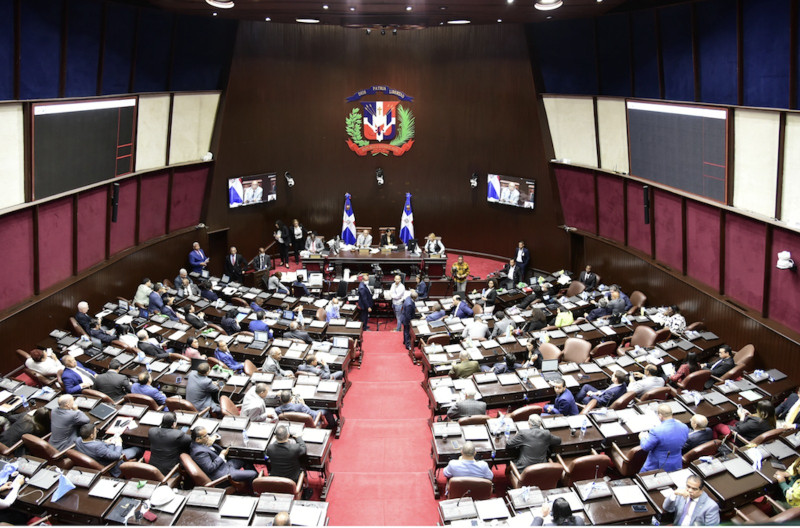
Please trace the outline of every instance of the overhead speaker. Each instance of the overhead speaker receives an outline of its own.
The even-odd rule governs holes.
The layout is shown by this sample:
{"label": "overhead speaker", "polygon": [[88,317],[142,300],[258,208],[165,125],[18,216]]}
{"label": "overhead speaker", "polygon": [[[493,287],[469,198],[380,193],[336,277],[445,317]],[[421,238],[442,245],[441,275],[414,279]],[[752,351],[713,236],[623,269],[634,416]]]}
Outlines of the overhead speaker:
{"label": "overhead speaker", "polygon": [[649,225],[650,221],[650,201],[649,186],[645,185],[643,187],[643,193],[644,215],[644,223]]}
{"label": "overhead speaker", "polygon": [[119,197],[120,185],[119,183],[114,183],[113,185],[112,204],[111,202],[112,208],[112,213],[111,220],[114,224],[117,222]]}

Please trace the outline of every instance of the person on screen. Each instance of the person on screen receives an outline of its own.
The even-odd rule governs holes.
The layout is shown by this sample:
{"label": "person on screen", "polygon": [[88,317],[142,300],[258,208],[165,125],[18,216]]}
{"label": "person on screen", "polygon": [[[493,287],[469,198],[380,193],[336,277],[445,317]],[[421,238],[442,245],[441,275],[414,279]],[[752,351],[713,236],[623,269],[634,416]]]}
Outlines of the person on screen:
{"label": "person on screen", "polygon": [[500,202],[509,204],[513,205],[517,205],[519,201],[519,191],[517,188],[517,184],[511,181],[506,187],[502,189],[500,198]]}
{"label": "person on screen", "polygon": [[261,202],[263,198],[263,189],[261,186],[259,181],[254,180],[246,190],[244,198],[244,205],[251,204]]}

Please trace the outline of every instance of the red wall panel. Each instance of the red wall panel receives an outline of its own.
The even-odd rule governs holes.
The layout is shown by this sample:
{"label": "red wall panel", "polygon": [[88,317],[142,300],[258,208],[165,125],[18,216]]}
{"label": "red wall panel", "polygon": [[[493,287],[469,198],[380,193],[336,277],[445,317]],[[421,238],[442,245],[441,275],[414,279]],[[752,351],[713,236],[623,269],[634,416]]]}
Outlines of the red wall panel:
{"label": "red wall panel", "polygon": [[[653,196],[654,218],[656,242],[656,258],[675,269],[682,272],[683,258],[683,248],[682,239],[683,233],[682,200],[680,196],[662,191],[656,190]],[[635,214],[632,220],[636,221]]]}
{"label": "red wall panel", "polygon": [[0,274],[0,309],[12,306],[22,301],[33,294],[33,219],[31,210],[26,210],[3,216],[0,225],[0,246],[3,250],[4,272]]}
{"label": "red wall panel", "polygon": [[563,211],[565,224],[569,226],[596,233],[594,185],[593,171],[576,169],[567,167],[555,167],[554,171],[558,182],[561,203]]}
{"label": "red wall panel", "polygon": [[686,206],[687,266],[687,274],[692,277],[701,281],[718,290],[720,285],[719,261],[720,247],[720,215],[718,209],[687,199]]}
{"label": "red wall panel", "polygon": [[113,255],[123,250],[135,245],[137,184],[137,178],[131,178],[120,183],[117,223],[111,223],[110,242],[110,254]]}
{"label": "red wall panel", "polygon": [[733,214],[727,214],[725,221],[726,234],[725,259],[725,293],[735,299],[756,310],[762,309],[765,274],[764,265],[764,254],[766,242],[766,227],[763,223]]}
{"label": "red wall panel", "polygon": [[106,187],[102,187],[80,194],[78,200],[78,223],[77,246],[78,252],[77,259],[79,272],[103,260],[105,256],[106,225],[108,210],[108,192]]}
{"label": "red wall panel", "polygon": [[775,267],[778,252],[785,251],[791,252],[793,260],[800,261],[800,234],[776,228],[773,233],[773,239],[769,272],[771,275],[769,305],[769,317],[788,326],[794,330],[800,332],[800,274],[795,270],[780,270]]}
{"label": "red wall panel", "polygon": [[176,169],[173,176],[170,213],[170,232],[182,228],[197,224],[200,220],[207,179],[209,171],[208,167],[197,167],[199,168]]}
{"label": "red wall panel", "polygon": [[623,196],[624,188],[623,179],[599,173],[597,174],[598,182],[599,226],[599,235],[616,241],[624,244],[624,203]]}
{"label": "red wall panel", "polygon": [[38,211],[39,276],[39,289],[43,290],[72,275],[73,251],[73,200],[71,196],[63,199],[41,205]]}
{"label": "red wall panel", "polygon": [[141,200],[139,206],[140,224],[139,241],[143,242],[165,234],[168,188],[169,183],[167,171],[142,177],[141,184]]}
{"label": "red wall panel", "polygon": [[650,225],[644,223],[644,216],[643,185],[635,182],[628,182],[627,189],[627,209],[628,231],[628,245],[641,251],[649,255],[651,252],[651,242]]}

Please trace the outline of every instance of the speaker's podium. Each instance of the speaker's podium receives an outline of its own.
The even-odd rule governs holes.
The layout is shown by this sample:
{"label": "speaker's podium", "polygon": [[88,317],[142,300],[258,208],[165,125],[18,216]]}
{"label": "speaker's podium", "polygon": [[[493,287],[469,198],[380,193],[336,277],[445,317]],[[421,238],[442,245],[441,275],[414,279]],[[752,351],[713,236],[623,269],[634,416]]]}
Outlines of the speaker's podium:
{"label": "speaker's podium", "polygon": [[269,269],[263,270],[249,270],[243,274],[243,285],[250,287],[261,287],[263,284],[264,277],[268,277]]}

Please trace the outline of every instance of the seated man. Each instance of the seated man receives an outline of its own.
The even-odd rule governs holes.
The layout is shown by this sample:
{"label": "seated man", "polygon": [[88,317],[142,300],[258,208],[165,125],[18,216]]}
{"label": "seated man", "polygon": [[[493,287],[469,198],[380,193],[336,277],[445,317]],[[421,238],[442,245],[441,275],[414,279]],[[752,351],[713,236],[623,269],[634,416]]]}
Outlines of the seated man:
{"label": "seated man", "polygon": [[220,325],[223,329],[228,335],[232,335],[241,331],[241,328],[237,320],[239,313],[238,309],[232,308],[226,312],[225,316],[220,320]]}
{"label": "seated man", "polygon": [[94,386],[95,389],[109,396],[112,400],[117,401],[121,400],[125,395],[131,391],[131,383],[127,376],[120,374],[120,370],[122,365],[117,359],[113,359],[109,364],[108,371],[96,376]]}
{"label": "seated man", "polygon": [[162,283],[156,283],[153,289],[150,293],[148,297],[149,302],[148,307],[149,312],[151,315],[155,313],[161,313],[164,305],[162,296],[166,293],[166,289]]}
{"label": "seated man", "polygon": [[157,340],[153,337],[149,337],[146,330],[140,330],[136,333],[138,340],[136,347],[146,355],[158,359],[166,359],[169,357],[169,353],[163,349]]}
{"label": "seated man", "polygon": [[625,371],[617,370],[612,377],[612,385],[603,390],[599,390],[588,384],[584,385],[574,399],[579,403],[584,404],[588,404],[592,399],[597,400],[597,407],[607,407],[627,391]]}
{"label": "seated man", "polygon": [[201,291],[198,285],[194,283],[188,278],[184,278],[180,282],[175,284],[177,291],[177,296],[182,298],[191,296],[195,296],[200,297]]}
{"label": "seated man", "polygon": [[482,478],[492,480],[493,474],[485,461],[475,461],[476,448],[473,442],[468,441],[463,444],[461,451],[461,456],[455,460],[451,460],[445,468],[443,472],[446,478],[459,477],[469,477]]}
{"label": "seated man", "polygon": [[166,402],[166,395],[156,388],[151,385],[151,375],[145,371],[139,374],[138,381],[133,384],[131,388],[131,394],[140,394],[148,396],[152,398],[160,405],[164,405]]}
{"label": "seated man", "polygon": [[718,351],[718,360],[712,363],[705,363],[701,364],[701,368],[710,370],[713,377],[709,379],[706,383],[704,388],[709,389],[717,382],[712,378],[714,377],[719,378],[721,377],[735,366],[732,356],[732,348],[728,345],[722,345]]}
{"label": "seated man", "polygon": [[318,360],[316,354],[311,354],[306,357],[305,362],[300,364],[297,369],[298,371],[307,372],[318,376],[322,379],[331,379],[338,380],[343,378],[343,371],[339,371],[331,373],[329,366],[322,360]]}
{"label": "seated man", "polygon": [[272,421],[278,418],[274,409],[266,406],[265,399],[268,393],[269,386],[264,383],[258,383],[246,392],[242,402],[242,406],[240,410],[240,415],[248,417],[253,422],[259,422]]}
{"label": "seated man", "polygon": [[84,425],[89,423],[90,421],[87,415],[79,410],[72,395],[66,394],[58,397],[58,407],[52,411],[50,419],[50,426],[51,434],[48,442],[59,451],[66,449],[73,444],[77,440],[80,428]]}
{"label": "seated man", "polygon": [[551,383],[557,396],[552,404],[545,405],[544,409],[546,413],[555,414],[560,414],[566,416],[578,415],[579,411],[577,405],[571,392],[566,387],[566,382],[561,377]]}
{"label": "seated man", "polygon": [[719,506],[715,500],[710,497],[702,490],[703,486],[702,478],[696,475],[692,475],[687,478],[685,488],[669,492],[663,504],[663,509],[668,512],[675,512],[674,526],[716,526],[720,524]]}
{"label": "seated man", "polygon": [[489,328],[486,322],[480,319],[474,319],[466,325],[462,333],[462,339],[479,340],[485,340],[490,334]]}
{"label": "seated man", "polygon": [[372,236],[368,230],[363,230],[358,236],[356,242],[356,246],[359,248],[369,248],[372,243]]}
{"label": "seated man", "polygon": [[121,474],[119,467],[122,460],[134,460],[143,454],[143,448],[131,447],[122,449],[122,439],[118,436],[114,436],[104,441],[97,440],[97,430],[95,424],[91,423],[87,423],[80,427],[80,438],[76,439],[75,450],[88,456],[102,465],[106,466],[112,463],[116,462],[115,466],[110,470],[111,476],[119,478]]}
{"label": "seated man", "polygon": [[672,409],[668,404],[659,404],[657,412],[660,423],[648,432],[643,431],[639,435],[641,449],[649,453],[641,472],[659,469],[669,472],[680,470],[682,465],[681,451],[688,438],[689,430],[685,424],[674,419]]}
{"label": "seated man", "polygon": [[248,327],[250,332],[267,332],[269,339],[273,339],[273,335],[272,331],[265,321],[266,315],[265,311],[261,310],[256,312],[256,319],[252,320],[248,323]]}
{"label": "seated man", "polygon": [[273,347],[269,349],[268,355],[260,369],[262,372],[272,373],[276,376],[286,378],[294,378],[294,373],[290,370],[281,368],[279,362],[282,358],[282,353],[280,348],[276,347]]}
{"label": "seated man", "polygon": [[175,289],[180,289],[183,285],[185,280],[189,282],[189,283],[193,283],[192,279],[189,276],[187,271],[185,268],[181,268],[178,275],[175,278],[173,282]]}
{"label": "seated man", "polygon": [[173,307],[175,297],[171,295],[165,295],[163,299],[164,301],[164,305],[161,310],[161,313],[168,316],[171,321],[179,322],[180,319],[175,311]]}
{"label": "seated man", "polygon": [[708,427],[708,420],[704,415],[698,414],[694,414],[690,420],[690,431],[687,439],[682,449],[682,453],[686,453],[692,449],[697,447],[702,444],[713,440],[713,433],[712,429]]}
{"label": "seated man", "polygon": [[141,283],[137,288],[133,300],[134,305],[139,305],[144,308],[140,308],[140,317],[148,317],[148,309],[150,294],[153,290],[153,282],[148,278],[144,278]]}
{"label": "seated man", "polygon": [[531,414],[528,419],[529,429],[521,431],[507,441],[508,448],[519,448],[519,455],[515,461],[515,464],[520,472],[530,465],[542,463],[547,461],[548,452],[551,446],[559,446],[561,443],[561,438],[552,434],[548,430],[543,427],[541,415],[536,414]]}
{"label": "seated man", "polygon": [[208,280],[203,280],[199,285],[201,292],[201,297],[202,297],[210,302],[216,302],[219,298],[217,294],[213,291],[211,282]]}
{"label": "seated man", "polygon": [[506,289],[512,289],[519,283],[523,281],[523,276],[522,278],[523,271],[521,267],[517,265],[515,259],[510,259],[500,272],[506,276],[498,282],[500,286]]}
{"label": "seated man", "polygon": [[522,368],[523,364],[517,363],[515,355],[507,352],[504,356],[504,361],[495,363],[490,367],[487,365],[481,365],[481,372],[493,372],[496,374],[500,374],[513,372],[518,368]]}
{"label": "seated man", "polygon": [[[606,295],[598,300],[598,307],[590,311],[586,318],[589,322],[610,315],[616,315],[625,313],[628,309],[625,300],[627,296],[623,298],[618,286],[612,285]],[[627,302],[630,303],[629,299]]]}
{"label": "seated man", "polygon": [[164,412],[160,427],[151,427],[148,432],[150,453],[149,464],[155,466],[165,477],[176,464],[180,464],[180,454],[189,452],[191,437],[176,427],[176,415],[172,412]]}
{"label": "seated man", "polygon": [[98,340],[100,344],[104,346],[109,344],[117,338],[114,332],[110,330],[104,330],[101,326],[99,320],[93,319],[90,324],[88,335],[94,340],[94,339]]}
{"label": "seated man", "polygon": [[275,293],[282,293],[287,295],[290,294],[289,289],[281,283],[282,274],[280,271],[276,271],[273,275],[270,276],[268,280],[267,287],[268,291]]}
{"label": "seated man", "polygon": [[451,365],[451,368],[448,374],[453,378],[467,378],[476,372],[480,372],[480,368],[478,362],[470,359],[469,353],[464,349],[459,356],[459,362],[453,361]]}
{"label": "seated man", "polygon": [[665,380],[658,375],[658,366],[649,363],[644,370],[644,374],[637,372],[632,372],[630,375],[627,390],[635,392],[637,398],[642,396],[643,393],[656,388],[660,388],[665,386]]}
{"label": "seated man", "polygon": [[304,402],[300,396],[293,395],[291,391],[287,390],[283,390],[280,395],[280,401],[281,405],[274,409],[280,418],[280,414],[286,412],[296,412],[308,414],[313,418],[316,418],[318,414],[322,413],[327,423],[328,427],[335,430],[338,424],[333,412],[329,410],[325,410],[319,411],[310,409]]}
{"label": "seated man", "polygon": [[329,305],[325,308],[326,316],[326,320],[328,323],[332,319],[341,319],[339,300],[336,296],[330,300]]}
{"label": "seated man", "polygon": [[276,427],[275,434],[276,441],[268,445],[266,453],[270,463],[270,476],[282,477],[297,482],[303,470],[301,459],[306,453],[306,446],[301,435],[297,435],[290,438],[289,429],[283,425]]}
{"label": "seated man", "polygon": [[85,388],[90,388],[94,386],[94,378],[98,375],[93,371],[85,367],[72,356],[68,354],[62,358],[62,363],[65,367],[61,375],[62,380],[65,392],[72,394],[79,393]]}
{"label": "seated man", "polygon": [[432,311],[425,318],[426,321],[431,322],[435,321],[440,320],[444,317],[446,313],[441,304],[437,302],[432,308]]}
{"label": "seated man", "polygon": [[225,367],[233,371],[238,374],[244,371],[244,364],[235,360],[229,350],[227,344],[222,340],[217,341],[217,348],[215,351],[215,358],[222,362]]}
{"label": "seated man", "polygon": [[211,408],[212,413],[218,414],[221,409],[218,400],[220,386],[209,378],[210,367],[207,362],[199,364],[196,371],[190,371],[187,381],[186,392],[185,398],[199,411],[208,407]]}
{"label": "seated man", "polygon": [[418,295],[418,300],[427,300],[429,293],[429,279],[420,275],[416,277],[417,282],[417,286],[416,290]]}
{"label": "seated man", "polygon": [[206,428],[202,426],[196,426],[191,433],[192,442],[189,449],[189,454],[202,471],[212,480],[228,475],[236,482],[246,482],[249,486],[257,476],[257,472],[250,469],[244,469],[244,464],[237,460],[226,460],[230,448],[224,449],[215,443],[217,436],[208,434]]}
{"label": "seated man", "polygon": [[310,296],[311,294],[307,286],[301,279],[302,278],[298,276],[292,283],[292,288],[296,288],[300,291],[303,296]]}
{"label": "seated man", "polygon": [[499,310],[494,315],[496,321],[493,328],[491,336],[492,339],[505,335],[512,331],[516,326],[512,319],[506,315],[505,311]]}
{"label": "seated man", "polygon": [[475,400],[476,393],[474,388],[471,387],[464,390],[464,395],[465,399],[455,403],[448,409],[447,414],[448,418],[452,420],[458,420],[467,417],[477,415],[482,415],[486,414],[487,406],[485,402]]}
{"label": "seated man", "polygon": [[313,342],[308,332],[299,329],[299,325],[297,321],[292,321],[289,326],[289,331],[285,332],[283,337],[287,339],[297,339],[309,344]]}
{"label": "seated man", "polygon": [[474,315],[474,312],[470,306],[464,301],[463,301],[459,295],[456,295],[452,297],[453,303],[453,316],[461,319],[475,316]]}
{"label": "seated man", "polygon": [[92,316],[88,315],[89,308],[89,304],[85,301],[79,302],[77,307],[78,309],[75,318],[78,323],[88,335],[90,328],[91,324],[94,319]]}

